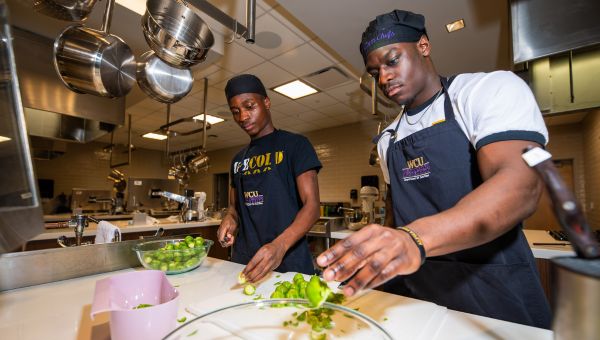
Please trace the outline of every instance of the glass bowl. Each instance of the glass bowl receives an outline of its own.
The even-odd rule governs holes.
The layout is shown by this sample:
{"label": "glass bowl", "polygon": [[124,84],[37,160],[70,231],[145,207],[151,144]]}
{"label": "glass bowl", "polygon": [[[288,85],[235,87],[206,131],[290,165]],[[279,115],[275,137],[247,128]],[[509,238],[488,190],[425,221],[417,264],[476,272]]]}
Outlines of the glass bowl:
{"label": "glass bowl", "polygon": [[[140,262],[146,269],[160,270],[168,274],[178,274],[192,270],[200,266],[206,257],[210,248],[214,242],[208,239],[203,239],[203,243],[199,243],[199,238],[193,238],[193,242],[188,244],[184,238],[175,238],[173,239],[165,239],[143,242],[136,245],[133,249],[135,251]],[[191,243],[192,247],[186,247]],[[186,243],[185,247],[181,244]],[[164,249],[166,248],[174,248],[172,249]]]}
{"label": "glass bowl", "polygon": [[176,329],[164,338],[169,340],[184,339],[275,339],[317,339],[321,340],[340,339],[366,339],[373,340],[380,339],[393,340],[392,336],[388,333],[375,321],[369,317],[355,310],[337,304],[325,303],[318,309],[311,309],[307,300],[301,299],[268,299],[242,303],[221,308],[201,315]]}

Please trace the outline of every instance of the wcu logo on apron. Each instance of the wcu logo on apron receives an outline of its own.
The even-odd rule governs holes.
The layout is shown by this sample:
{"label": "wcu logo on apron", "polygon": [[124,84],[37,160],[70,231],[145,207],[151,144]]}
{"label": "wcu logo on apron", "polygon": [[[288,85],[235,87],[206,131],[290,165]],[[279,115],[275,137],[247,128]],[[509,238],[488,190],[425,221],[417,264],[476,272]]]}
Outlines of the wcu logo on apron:
{"label": "wcu logo on apron", "polygon": [[430,163],[425,159],[426,158],[422,156],[411,160],[407,160],[407,167],[402,169],[402,173],[403,181],[408,182],[406,181],[411,181],[429,177],[430,173]]}
{"label": "wcu logo on apron", "polygon": [[246,206],[250,206],[263,205],[264,203],[264,195],[261,194],[257,191],[248,191],[243,193],[244,197],[244,202]]}

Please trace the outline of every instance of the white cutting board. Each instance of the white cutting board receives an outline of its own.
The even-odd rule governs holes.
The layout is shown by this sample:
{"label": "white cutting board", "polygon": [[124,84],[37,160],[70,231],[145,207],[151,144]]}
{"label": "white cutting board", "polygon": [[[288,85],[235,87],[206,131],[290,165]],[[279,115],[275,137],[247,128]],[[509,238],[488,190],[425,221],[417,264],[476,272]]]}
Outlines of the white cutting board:
{"label": "white cutting board", "polygon": [[433,338],[441,325],[446,313],[447,308],[433,303],[374,290],[361,293],[357,297],[353,297],[343,304],[350,308],[358,308],[358,311],[370,317],[380,324],[389,333],[396,338],[407,339],[419,339],[428,340]]}

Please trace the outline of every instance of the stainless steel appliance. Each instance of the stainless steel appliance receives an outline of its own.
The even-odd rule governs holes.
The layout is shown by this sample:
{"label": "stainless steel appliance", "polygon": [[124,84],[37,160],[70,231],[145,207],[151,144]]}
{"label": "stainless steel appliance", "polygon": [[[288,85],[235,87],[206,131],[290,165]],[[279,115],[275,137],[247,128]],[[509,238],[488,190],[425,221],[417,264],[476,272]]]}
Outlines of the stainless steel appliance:
{"label": "stainless steel appliance", "polygon": [[76,209],[80,209],[82,213],[110,213],[112,204],[111,191],[112,190],[78,188],[72,188],[71,209],[72,211],[76,211]]}
{"label": "stainless steel appliance", "polygon": [[314,224],[310,231],[306,234],[308,236],[325,238],[325,247],[328,248],[330,247],[331,232],[347,229],[343,217],[320,217],[318,221]]}
{"label": "stainless steel appliance", "polygon": [[186,188],[185,192],[185,196],[180,195],[169,192],[159,192],[160,195],[174,201],[181,203],[182,205],[180,216],[181,221],[184,222],[196,221],[199,217],[197,199],[194,198],[194,191]]}
{"label": "stainless steel appliance", "polygon": [[0,139],[0,195],[0,254],[14,250],[44,230],[41,205],[35,179],[31,158],[26,126],[13,51],[13,39],[8,20],[8,10],[5,2],[0,0],[0,85]]}
{"label": "stainless steel appliance", "polygon": [[157,193],[164,191],[173,192],[179,192],[179,186],[176,180],[149,178],[129,177],[127,191],[127,206],[128,210],[144,210],[148,212],[152,210],[161,212],[174,210],[177,207],[171,207],[167,199],[164,198]]}

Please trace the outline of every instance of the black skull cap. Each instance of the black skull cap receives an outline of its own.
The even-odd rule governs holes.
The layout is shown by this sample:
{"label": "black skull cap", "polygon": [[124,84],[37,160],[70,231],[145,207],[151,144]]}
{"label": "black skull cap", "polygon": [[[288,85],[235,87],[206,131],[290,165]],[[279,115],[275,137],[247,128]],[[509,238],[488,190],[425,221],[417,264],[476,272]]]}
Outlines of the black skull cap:
{"label": "black skull cap", "polygon": [[268,97],[264,86],[260,79],[254,75],[250,74],[241,74],[229,79],[226,85],[225,90],[225,94],[228,101],[237,95],[247,93],[254,93],[262,95],[264,97]]}

